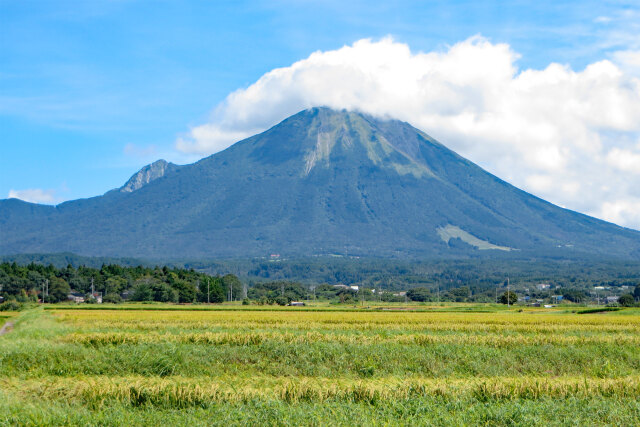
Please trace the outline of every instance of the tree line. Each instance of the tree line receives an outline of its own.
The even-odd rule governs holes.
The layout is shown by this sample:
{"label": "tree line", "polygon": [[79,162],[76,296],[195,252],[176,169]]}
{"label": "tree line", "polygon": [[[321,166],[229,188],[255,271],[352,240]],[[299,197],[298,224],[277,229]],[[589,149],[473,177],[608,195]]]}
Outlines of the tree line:
{"label": "tree line", "polygon": [[237,300],[243,297],[243,285],[236,275],[211,276],[191,269],[160,267],[126,267],[115,264],[103,265],[100,269],[82,266],[75,268],[69,264],[64,268],[57,268],[52,265],[44,265],[32,263],[22,266],[15,263],[0,263],[0,296],[7,300],[12,298],[22,302],[42,300],[46,302],[60,302],[66,300],[71,292],[86,295],[90,300],[92,290],[103,295],[103,302],[121,302],[123,298],[135,301],[153,301],[183,303],[204,302],[218,303],[228,300]]}

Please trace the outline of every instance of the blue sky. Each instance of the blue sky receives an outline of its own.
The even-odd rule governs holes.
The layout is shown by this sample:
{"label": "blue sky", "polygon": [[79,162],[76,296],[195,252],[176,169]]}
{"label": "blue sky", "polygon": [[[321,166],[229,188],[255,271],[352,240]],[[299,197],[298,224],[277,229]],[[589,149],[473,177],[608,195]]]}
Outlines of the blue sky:
{"label": "blue sky", "polygon": [[176,150],[176,140],[195,126],[210,120],[211,111],[235,90],[246,88],[274,68],[287,67],[317,51],[332,51],[365,38],[377,40],[389,35],[415,52],[440,52],[477,34],[494,44],[506,43],[518,55],[517,68],[541,70],[556,61],[578,71],[617,52],[638,49],[638,1],[523,2],[435,1],[431,2],[257,1],[212,2],[160,1],[0,1],[0,198],[7,197],[11,190],[41,189],[47,194],[42,200],[60,201],[97,195],[123,184],[138,168],[160,157],[182,163],[197,160],[200,155]]}

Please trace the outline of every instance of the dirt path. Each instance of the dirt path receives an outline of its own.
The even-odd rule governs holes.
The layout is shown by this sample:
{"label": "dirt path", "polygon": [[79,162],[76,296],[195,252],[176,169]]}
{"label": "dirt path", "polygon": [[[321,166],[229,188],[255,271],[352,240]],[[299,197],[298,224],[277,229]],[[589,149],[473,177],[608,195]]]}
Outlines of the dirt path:
{"label": "dirt path", "polygon": [[13,322],[7,321],[0,329],[0,336],[1,336],[9,332],[13,329]]}

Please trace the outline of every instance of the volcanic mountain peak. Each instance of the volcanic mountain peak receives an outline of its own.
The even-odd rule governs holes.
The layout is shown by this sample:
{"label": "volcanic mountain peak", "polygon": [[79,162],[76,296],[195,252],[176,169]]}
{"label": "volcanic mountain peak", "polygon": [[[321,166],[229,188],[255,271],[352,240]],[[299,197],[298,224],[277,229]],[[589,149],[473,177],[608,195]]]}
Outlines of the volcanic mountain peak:
{"label": "volcanic mountain peak", "polygon": [[274,253],[296,256],[343,253],[388,257],[454,257],[504,253],[510,256],[556,256],[568,258],[590,254],[640,259],[640,233],[552,205],[516,188],[485,171],[408,124],[395,120],[384,120],[360,113],[315,107],[296,114],[264,132],[234,144],[227,149],[189,165],[178,166],[162,161],[146,166],[119,190],[94,198],[63,203],[56,208],[0,200],[0,253],[72,252],[84,255],[131,256],[142,258],[174,258],[251,257]]}
{"label": "volcanic mountain peak", "polygon": [[298,149],[296,161],[302,159],[301,176],[307,176],[317,167],[332,168],[338,163],[347,159],[352,162],[394,170],[401,175],[410,174],[417,178],[434,175],[419,153],[423,144],[437,144],[432,138],[407,124],[396,120],[384,120],[362,113],[343,110],[339,111],[323,107],[316,107],[301,112],[285,120],[281,123],[258,137],[264,136],[268,139],[270,146],[263,146],[262,150],[275,152],[281,158],[286,158],[280,151],[294,152]]}

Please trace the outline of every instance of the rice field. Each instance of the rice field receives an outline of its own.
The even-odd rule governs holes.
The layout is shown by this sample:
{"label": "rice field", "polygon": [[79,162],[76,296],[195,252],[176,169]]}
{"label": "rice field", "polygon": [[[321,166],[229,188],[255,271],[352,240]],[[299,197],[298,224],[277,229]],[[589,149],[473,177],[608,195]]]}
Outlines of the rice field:
{"label": "rice field", "polygon": [[287,310],[148,310],[132,307],[126,310],[37,309],[14,316],[15,329],[0,339],[0,425],[70,424],[75,425],[146,425],[162,422],[174,425],[540,425],[640,425],[640,313],[633,309],[606,313],[580,314],[556,311],[426,312]]}

